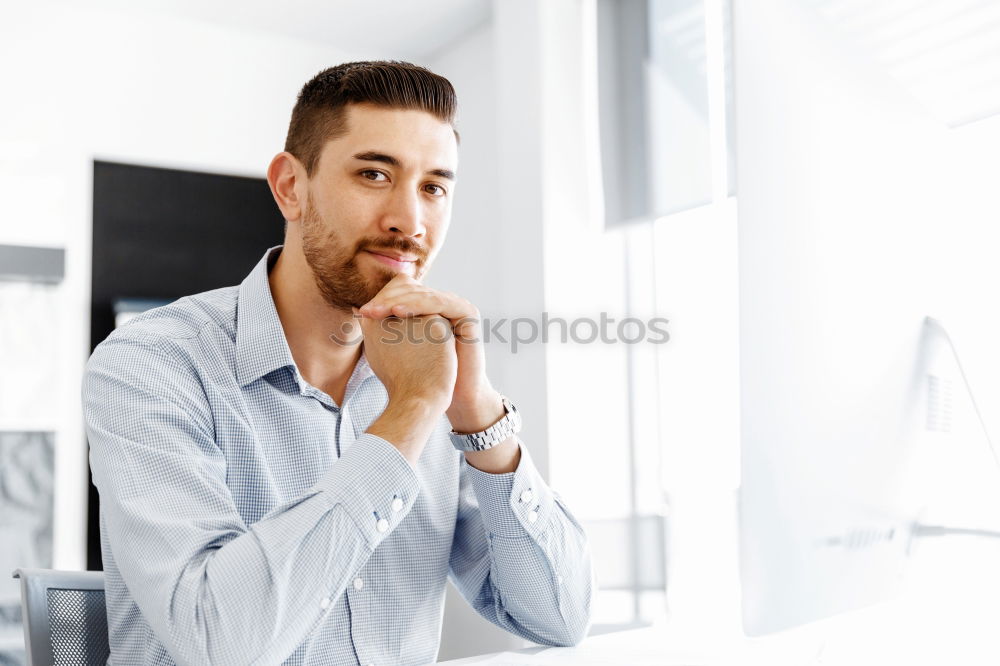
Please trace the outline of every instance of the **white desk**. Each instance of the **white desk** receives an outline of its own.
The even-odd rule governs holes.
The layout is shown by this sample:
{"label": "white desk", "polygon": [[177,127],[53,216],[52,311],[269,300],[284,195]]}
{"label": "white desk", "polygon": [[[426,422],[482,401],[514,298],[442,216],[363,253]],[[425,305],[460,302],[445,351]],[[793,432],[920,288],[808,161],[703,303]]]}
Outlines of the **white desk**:
{"label": "white desk", "polygon": [[701,664],[706,662],[685,660],[685,655],[669,654],[665,648],[662,631],[654,628],[646,628],[601,635],[588,638],[580,645],[572,648],[548,648],[540,647],[442,662],[451,666],[476,664],[482,666],[509,666],[579,664],[627,664],[635,666],[674,664]]}
{"label": "white desk", "polygon": [[621,666],[883,666],[898,664],[917,666],[951,664],[994,666],[1000,663],[1000,639],[995,638],[1000,621],[1000,591],[977,589],[934,594],[927,590],[872,607],[762,638],[705,639],[697,643],[680,635],[669,624],[591,637],[575,648],[535,648],[442,662],[451,666],[597,666],[603,664]]}
{"label": "white desk", "polygon": [[571,648],[549,648],[541,647],[440,662],[449,666],[467,665],[491,666],[596,666],[604,664],[620,666],[685,666],[758,665],[765,666],[799,665],[811,662],[812,655],[803,655],[801,649],[790,655],[787,646],[778,646],[772,642],[741,641],[729,646],[719,645],[694,651],[678,648],[662,626],[624,631],[587,638],[581,645]]}

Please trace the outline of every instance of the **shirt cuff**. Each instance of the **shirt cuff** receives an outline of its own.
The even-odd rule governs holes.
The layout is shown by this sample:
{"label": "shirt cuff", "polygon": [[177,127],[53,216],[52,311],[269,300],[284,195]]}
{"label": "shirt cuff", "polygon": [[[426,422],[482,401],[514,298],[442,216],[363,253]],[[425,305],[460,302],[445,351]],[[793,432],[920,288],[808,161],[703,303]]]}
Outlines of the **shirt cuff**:
{"label": "shirt cuff", "polygon": [[346,510],[358,527],[372,551],[388,536],[410,511],[419,492],[420,484],[413,468],[395,446],[375,435],[363,433],[343,454],[317,486],[320,491],[324,491]]}
{"label": "shirt cuff", "polygon": [[518,439],[520,458],[518,466],[513,472],[502,474],[492,474],[476,469],[462,457],[463,472],[469,475],[486,529],[491,534],[506,537],[522,537],[526,535],[536,539],[546,530],[553,510],[554,500],[553,494],[536,469],[524,444]]}

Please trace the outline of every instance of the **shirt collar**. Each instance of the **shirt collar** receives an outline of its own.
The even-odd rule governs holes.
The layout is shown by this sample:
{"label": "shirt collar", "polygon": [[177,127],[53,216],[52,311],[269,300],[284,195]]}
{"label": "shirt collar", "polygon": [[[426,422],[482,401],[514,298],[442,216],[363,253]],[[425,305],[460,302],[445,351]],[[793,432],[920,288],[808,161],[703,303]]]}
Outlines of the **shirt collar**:
{"label": "shirt collar", "polygon": [[277,369],[295,365],[272,297],[268,280],[269,271],[280,254],[283,246],[279,245],[268,249],[240,286],[237,307],[236,340],[236,377],[241,388]]}
{"label": "shirt collar", "polygon": [[[299,380],[299,374],[290,351],[271,293],[268,275],[284,246],[279,245],[268,249],[240,286],[237,307],[236,344],[236,377],[241,388],[278,369],[291,366]],[[349,379],[345,398],[367,378],[374,375],[363,351]]]}

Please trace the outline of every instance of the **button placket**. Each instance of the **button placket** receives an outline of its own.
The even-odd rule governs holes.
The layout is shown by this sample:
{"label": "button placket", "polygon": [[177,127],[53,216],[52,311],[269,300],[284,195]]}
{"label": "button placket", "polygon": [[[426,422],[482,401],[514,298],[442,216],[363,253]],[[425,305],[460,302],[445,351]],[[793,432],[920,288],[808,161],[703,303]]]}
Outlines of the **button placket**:
{"label": "button placket", "polygon": [[355,441],[356,437],[355,430],[350,412],[346,405],[339,409],[339,421],[337,425],[338,450],[341,456]]}

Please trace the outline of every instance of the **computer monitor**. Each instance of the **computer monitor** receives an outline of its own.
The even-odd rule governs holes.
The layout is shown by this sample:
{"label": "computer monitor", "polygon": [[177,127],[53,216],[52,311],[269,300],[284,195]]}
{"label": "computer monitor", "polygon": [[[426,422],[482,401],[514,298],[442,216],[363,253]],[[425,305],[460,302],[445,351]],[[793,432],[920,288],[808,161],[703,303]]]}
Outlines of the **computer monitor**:
{"label": "computer monitor", "polygon": [[938,320],[929,317],[912,321],[912,334],[901,335],[896,346],[885,339],[875,355],[852,367],[847,357],[854,355],[848,343],[839,351],[822,350],[826,342],[804,327],[787,332],[789,348],[826,355],[834,363],[845,362],[839,375],[818,373],[791,350],[783,360],[764,369],[755,358],[744,364],[744,390],[758,389],[761,397],[744,400],[741,505],[741,551],[744,630],[753,636],[789,628],[888,599],[905,588],[912,563],[920,554],[920,539],[948,534],[999,537],[997,511],[1000,470],[947,330]]}
{"label": "computer monitor", "polygon": [[[890,83],[865,56],[807,4],[785,0],[765,3],[734,3],[737,194],[739,237],[742,474],[740,508],[740,540],[744,632],[761,636],[885,600],[902,590],[929,524],[995,531],[1000,475],[951,347],[947,327],[928,315],[989,307],[968,295],[985,293],[982,277],[998,274],[974,239],[987,243],[989,226],[1000,210],[995,196],[975,188],[974,157],[986,148],[938,122]],[[962,358],[967,365],[978,362],[972,353]],[[946,566],[962,568],[957,558]]]}
{"label": "computer monitor", "polygon": [[115,328],[121,327],[137,316],[148,310],[166,305],[172,302],[172,299],[128,298],[120,298],[114,300],[112,305],[114,312],[114,324]]}

